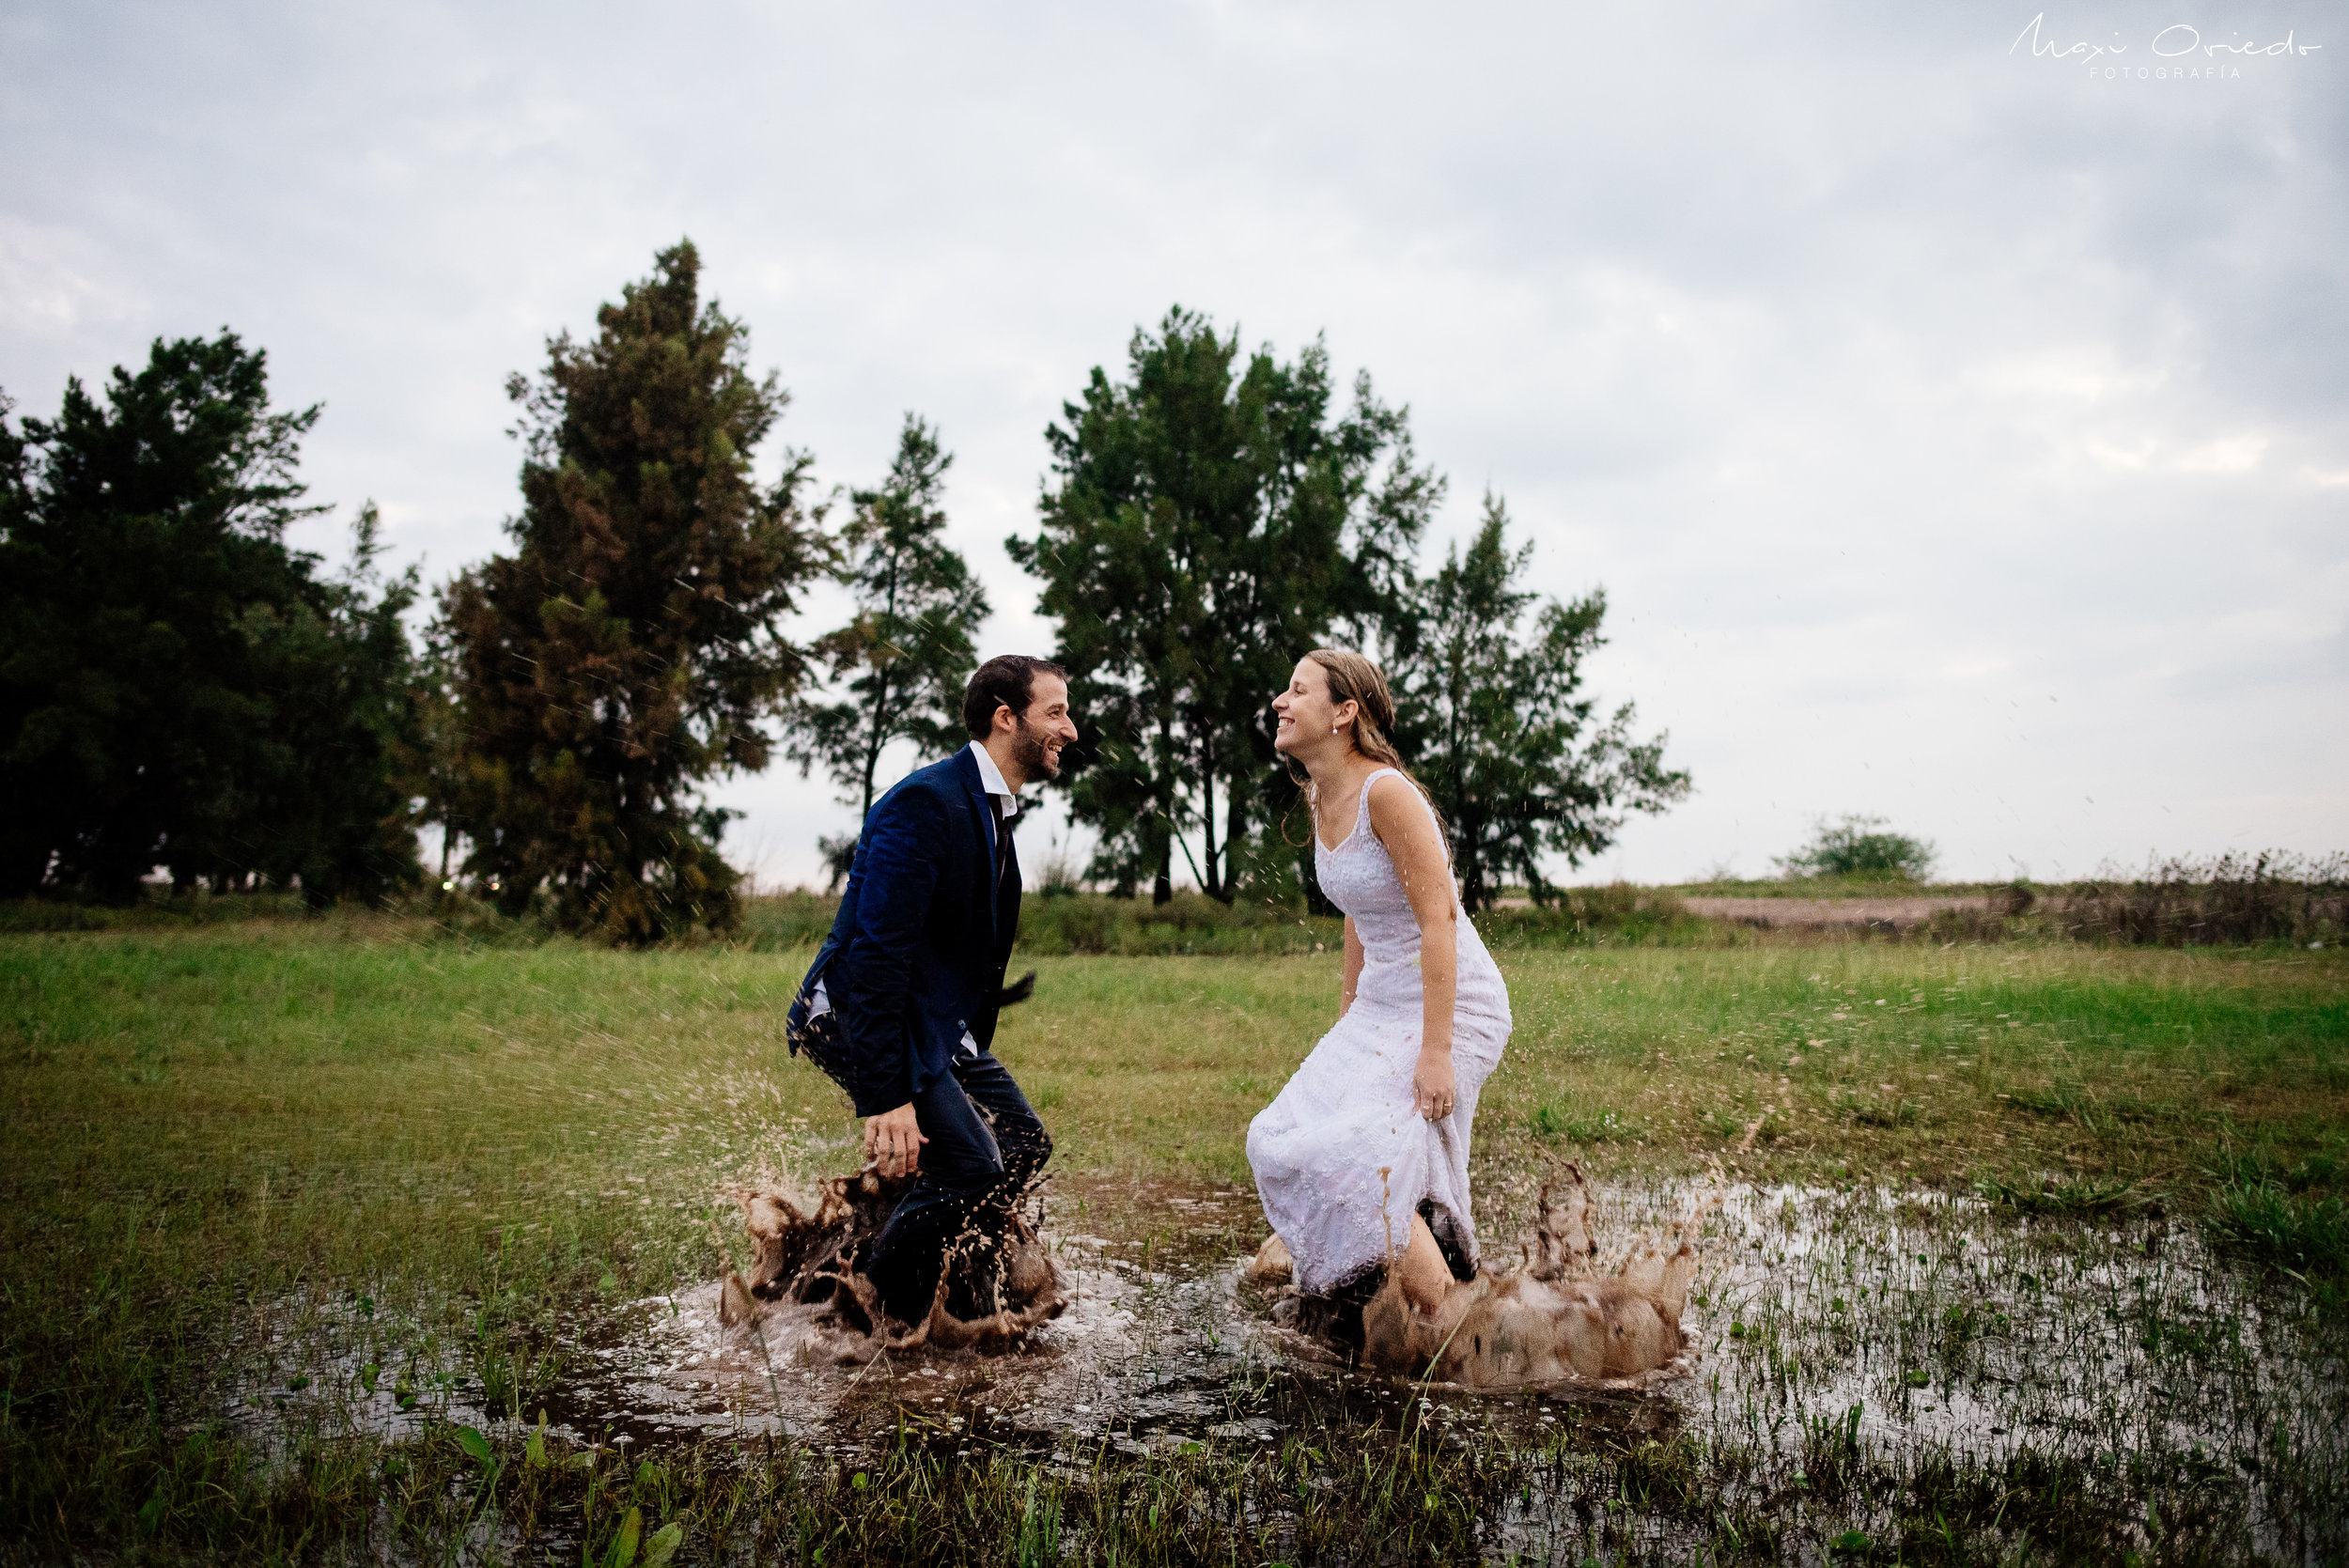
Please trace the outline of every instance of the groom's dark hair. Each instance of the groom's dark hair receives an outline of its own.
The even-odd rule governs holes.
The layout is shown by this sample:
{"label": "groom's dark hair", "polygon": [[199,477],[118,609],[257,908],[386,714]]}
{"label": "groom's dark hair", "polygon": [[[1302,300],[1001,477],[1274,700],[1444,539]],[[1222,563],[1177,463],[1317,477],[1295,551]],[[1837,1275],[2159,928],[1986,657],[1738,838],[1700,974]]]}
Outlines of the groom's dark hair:
{"label": "groom's dark hair", "polygon": [[969,684],[963,705],[963,718],[971,738],[983,741],[991,731],[994,713],[999,706],[1009,706],[1017,718],[1023,718],[1033,698],[1034,676],[1042,672],[1066,679],[1066,670],[1054,662],[1028,656],[1003,655],[990,659],[978,668]]}

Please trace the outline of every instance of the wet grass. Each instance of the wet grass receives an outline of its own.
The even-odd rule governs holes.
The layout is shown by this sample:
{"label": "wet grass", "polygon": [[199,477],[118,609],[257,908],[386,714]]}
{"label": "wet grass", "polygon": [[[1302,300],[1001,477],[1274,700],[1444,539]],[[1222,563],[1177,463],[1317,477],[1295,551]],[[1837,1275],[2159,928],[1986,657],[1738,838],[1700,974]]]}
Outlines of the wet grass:
{"label": "wet grass", "polygon": [[2349,1213],[2340,1197],[2295,1194],[2269,1183],[2238,1183],[2220,1188],[2212,1200],[2212,1228],[2221,1241],[2243,1255],[2282,1268],[2337,1282],[2349,1268]]}
{"label": "wet grass", "polygon": [[[1216,1396],[1275,1440],[1199,1438],[1152,1454],[889,1426],[841,1449],[710,1436],[646,1455],[542,1437],[537,1465],[520,1425],[584,1354],[570,1326],[715,1271],[739,1227],[708,1200],[718,1181],[846,1165],[852,1127],[830,1085],[782,1053],[778,1022],[803,955],[714,946],[632,955],[564,943],[484,946],[412,923],[349,919],[0,938],[0,1075],[14,1126],[0,1188],[0,1536],[32,1556],[609,1556],[631,1509],[643,1555],[675,1523],[682,1560],[1044,1561],[1625,1560],[1929,1560],[2321,1558],[2349,1548],[2338,1498],[2314,1480],[2341,1448],[2343,1110],[2349,1110],[2349,967],[2336,952],[1784,944],[1505,952],[1518,1031],[1481,1109],[1477,1174],[1487,1235],[1517,1234],[1542,1170],[1573,1154],[1625,1180],[1685,1185],[1719,1158],[1742,1181],[1818,1193],[1862,1253],[1761,1239],[1777,1269],[1723,1282],[1698,1313],[1719,1331],[1707,1393],[1617,1406],[1362,1403],[1278,1368],[1226,1380]],[[1173,1240],[1184,1219],[1149,1194],[1244,1180],[1243,1132],[1334,1011],[1334,959],[1044,957],[1036,1001],[1009,1016],[998,1047],[1051,1122],[1071,1190]],[[1949,1397],[2063,1414],[2030,1367],[2119,1343],[2097,1443],[2021,1423],[1999,1444],[1956,1442],[1904,1411]],[[1968,1200],[1880,1223],[1849,1205],[1879,1186]],[[2123,1417],[2201,1385],[2203,1405],[2162,1425]],[[358,1404],[414,1412],[393,1436],[348,1420]],[[480,1452],[443,1418],[453,1402],[486,1412]],[[348,1352],[329,1366],[308,1354],[329,1323]]]}
{"label": "wet grass", "polygon": [[2043,1175],[2033,1180],[1986,1176],[1976,1181],[1974,1189],[1989,1203],[2026,1215],[2077,1218],[2132,1213],[2156,1207],[2159,1203],[2136,1183],[2119,1178],[2069,1175]]}
{"label": "wet grass", "polygon": [[[354,1460],[304,1456],[302,1486],[241,1494],[206,1440],[193,1441],[150,1499],[150,1543],[196,1555],[303,1556],[336,1514],[367,1508],[378,1544],[397,1555],[439,1558],[453,1539],[510,1560],[661,1561],[679,1547],[688,1560],[1018,1565],[1054,1563],[1721,1561],[1792,1558],[1955,1563],[1990,1560],[2017,1540],[2039,1560],[2193,1560],[2210,1555],[2211,1520],[2191,1506],[2152,1527],[2153,1554],[2131,1553],[2146,1526],[2111,1506],[2109,1474],[2030,1454],[1978,1471],[1878,1455],[1842,1421],[1820,1422],[1793,1498],[1758,1484],[1752,1452],[1580,1408],[1538,1435],[1315,1423],[1311,1408],[1283,1400],[1276,1413],[1297,1435],[1269,1445],[1207,1439],[1141,1463],[1103,1444],[1034,1454],[1010,1446],[950,1452],[911,1423],[856,1454],[753,1442],[708,1445],[660,1460],[524,1438],[492,1444],[461,1428]],[[1874,1529],[1850,1524],[1828,1535],[1782,1522],[1866,1493]]]}

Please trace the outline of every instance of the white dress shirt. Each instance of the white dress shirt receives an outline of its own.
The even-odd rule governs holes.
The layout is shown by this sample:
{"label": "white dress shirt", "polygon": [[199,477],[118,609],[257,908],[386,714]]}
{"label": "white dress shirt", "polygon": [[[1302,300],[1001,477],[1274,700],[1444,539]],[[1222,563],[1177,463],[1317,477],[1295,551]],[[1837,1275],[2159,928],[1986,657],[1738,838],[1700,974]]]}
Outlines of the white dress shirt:
{"label": "white dress shirt", "polygon": [[[1005,782],[991,755],[980,742],[972,741],[969,748],[976,762],[984,790],[993,800],[998,815],[1006,822],[1019,811],[1019,798]],[[991,853],[1001,853],[994,842],[996,826],[992,815],[988,823]]]}

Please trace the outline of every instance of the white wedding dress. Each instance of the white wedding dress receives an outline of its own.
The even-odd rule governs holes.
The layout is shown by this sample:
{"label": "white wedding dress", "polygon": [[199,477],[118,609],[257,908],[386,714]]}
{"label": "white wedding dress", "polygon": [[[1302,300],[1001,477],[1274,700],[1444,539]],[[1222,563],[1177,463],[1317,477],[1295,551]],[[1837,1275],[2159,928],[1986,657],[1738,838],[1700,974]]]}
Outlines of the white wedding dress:
{"label": "white wedding dress", "polygon": [[1458,1093],[1451,1115],[1431,1123],[1416,1110],[1413,1079],[1424,1023],[1418,925],[1388,852],[1369,827],[1371,784],[1397,769],[1382,768],[1365,781],[1354,827],[1334,850],[1315,843],[1315,869],[1322,892],[1350,917],[1365,953],[1353,1003],[1248,1129],[1247,1151],[1268,1220],[1291,1251],[1299,1290],[1324,1295],[1361,1279],[1408,1244],[1409,1221],[1425,1201],[1432,1231],[1472,1265],[1477,1255],[1468,1172],[1470,1130],[1481,1085],[1500,1061],[1513,1023],[1503,979],[1464,912],[1458,915],[1453,1064]]}

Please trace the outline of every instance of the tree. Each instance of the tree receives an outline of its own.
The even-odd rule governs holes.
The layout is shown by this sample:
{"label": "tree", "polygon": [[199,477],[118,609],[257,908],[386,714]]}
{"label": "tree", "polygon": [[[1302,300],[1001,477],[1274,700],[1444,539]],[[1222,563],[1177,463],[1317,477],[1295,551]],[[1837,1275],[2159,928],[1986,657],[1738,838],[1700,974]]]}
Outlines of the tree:
{"label": "tree", "polygon": [[412,683],[411,721],[395,758],[395,769],[405,794],[413,800],[417,821],[435,823],[441,830],[439,862],[434,885],[449,886],[455,845],[467,831],[465,809],[473,795],[465,741],[465,711],[460,701],[460,665],[450,627],[443,617],[429,624]]}
{"label": "tree", "polygon": [[856,612],[847,624],[816,640],[810,650],[846,688],[831,701],[808,700],[799,706],[787,752],[805,772],[819,763],[863,815],[872,808],[879,760],[891,742],[906,738],[927,751],[948,752],[965,739],[959,704],[975,659],[975,633],[990,607],[961,556],[940,538],[948,519],[940,504],[945,472],[952,462],[930,426],[909,412],[892,468],[878,489],[851,492],[852,514],[839,539],[844,556],[835,575],[850,591]]}
{"label": "tree", "polygon": [[385,755],[408,661],[400,616],[414,594],[412,573],[384,585],[374,576],[375,514],[362,512],[353,572],[339,581],[320,580],[318,558],[284,543],[288,525],[325,509],[303,504],[298,448],[320,410],[271,411],[264,355],[225,330],[214,339],[157,340],[142,371],[114,370],[101,402],[71,378],[54,422],[28,421],[0,450],[0,789],[10,805],[0,826],[0,893],[49,889],[127,902],[156,865],[168,863],[177,883],[298,880],[311,899],[382,893],[412,874],[403,803],[384,790]]}
{"label": "tree", "polygon": [[269,881],[298,884],[313,907],[346,898],[375,902],[417,881],[414,804],[399,763],[415,745],[417,667],[403,618],[420,596],[415,566],[386,581],[377,567],[383,551],[378,509],[369,502],[356,516],[350,565],[282,613],[251,612],[248,631],[269,672],[273,722],[259,749],[263,760],[250,816],[264,829],[248,836],[259,848],[246,857]]}
{"label": "tree", "polygon": [[1889,831],[1890,823],[1885,817],[1852,814],[1832,824],[1821,817],[1816,823],[1812,843],[1788,857],[1773,861],[1786,878],[1829,876],[1921,880],[1928,876],[1937,852],[1932,842]]}
{"label": "tree", "polygon": [[516,549],[459,576],[445,592],[443,612],[458,656],[468,772],[469,871],[494,883],[504,908],[518,913],[546,885],[562,924],[640,943],[698,922],[721,926],[735,918],[737,875],[717,854],[724,815],[700,804],[700,786],[723,772],[764,768],[773,742],[762,724],[794,694],[804,659],[779,626],[822,562],[816,523],[800,500],[811,458],[790,451],[773,485],[754,478],[752,457],[788,402],[776,379],[748,373],[746,328],[698,298],[699,256],[689,241],[659,253],[653,274],[601,309],[593,342],[553,337],[540,379],[510,378],[524,445],[521,512],[508,526]]}
{"label": "tree", "polygon": [[1570,602],[1542,602],[1523,633],[1519,626],[1540,597],[1517,586],[1530,564],[1533,546],[1509,550],[1505,504],[1488,492],[1480,527],[1465,553],[1450,549],[1444,567],[1421,589],[1416,647],[1397,670],[1398,742],[1445,820],[1464,907],[1472,913],[1490,903],[1499,872],[1516,871],[1539,903],[1552,894],[1542,870],[1543,856],[1562,853],[1570,866],[1610,846],[1628,813],[1659,813],[1689,793],[1688,775],[1663,766],[1664,735],[1645,742],[1631,739],[1634,706],[1626,702],[1595,726],[1595,698],[1580,695],[1582,659],[1603,644],[1604,593],[1596,590]]}
{"label": "tree", "polygon": [[1395,617],[1410,551],[1441,484],[1413,460],[1406,412],[1378,403],[1366,375],[1356,380],[1351,411],[1335,417],[1328,351],[1319,342],[1284,365],[1266,348],[1247,356],[1202,317],[1176,307],[1153,333],[1135,333],[1123,383],[1096,367],[1083,394],[1046,433],[1052,456],[1036,536],[1006,541],[1014,559],[1044,581],[1038,608],[1060,624],[1058,659],[1067,666],[1086,737],[1070,763],[1072,815],[1097,828],[1099,847],[1090,872],[1129,895],[1147,878],[1159,902],[1170,897],[1176,852],[1206,893],[1228,901],[1238,892],[1253,829],[1273,816],[1285,784],[1273,767],[1268,703],[1299,656],[1341,623],[1369,634]]}

